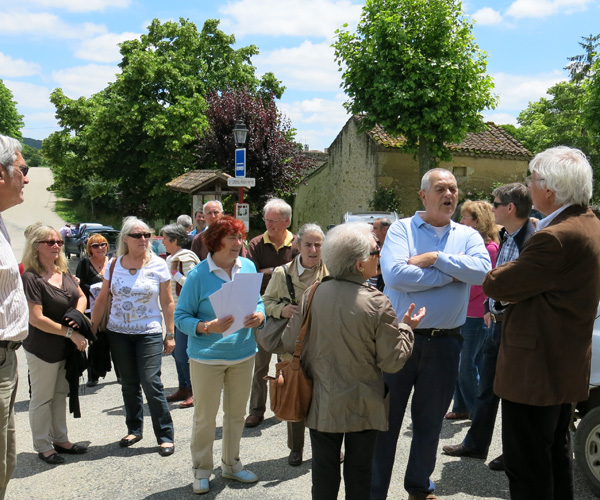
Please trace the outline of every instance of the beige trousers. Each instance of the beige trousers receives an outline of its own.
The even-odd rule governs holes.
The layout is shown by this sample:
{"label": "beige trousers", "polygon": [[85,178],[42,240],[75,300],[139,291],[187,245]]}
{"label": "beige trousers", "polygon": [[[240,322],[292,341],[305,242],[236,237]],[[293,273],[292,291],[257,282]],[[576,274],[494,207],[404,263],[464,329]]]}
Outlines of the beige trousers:
{"label": "beige trousers", "polygon": [[14,405],[18,383],[18,376],[16,351],[4,348],[0,348],[0,500],[4,500],[8,483],[15,468],[16,464],[16,437],[14,415]]}
{"label": "beige trousers", "polygon": [[194,397],[194,410],[191,449],[193,467],[198,478],[209,478],[213,470],[213,446],[216,428],[216,418],[221,399],[221,393],[223,393],[222,468],[224,472],[239,472],[243,467],[239,457],[240,443],[244,425],[245,413],[250,391],[254,362],[252,357],[240,363],[229,365],[213,365],[203,364],[190,359],[190,375]]}
{"label": "beige trousers", "polygon": [[31,353],[25,351],[28,365],[31,389],[31,397],[29,407],[29,417],[35,451],[44,453],[53,449],[53,443],[69,442],[66,421],[66,399],[69,389],[68,383],[65,377],[65,360],[55,363],[47,363]]}

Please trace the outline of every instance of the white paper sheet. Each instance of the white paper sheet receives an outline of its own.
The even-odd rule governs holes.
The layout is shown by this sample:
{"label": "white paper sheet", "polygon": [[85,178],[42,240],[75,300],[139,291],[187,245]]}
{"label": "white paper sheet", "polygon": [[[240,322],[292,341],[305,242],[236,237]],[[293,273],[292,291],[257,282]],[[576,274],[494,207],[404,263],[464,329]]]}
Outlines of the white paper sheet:
{"label": "white paper sheet", "polygon": [[210,301],[217,318],[233,315],[234,321],[231,327],[223,333],[223,336],[227,336],[243,327],[245,317],[255,312],[259,297],[263,277],[263,273],[236,273],[232,282],[225,283],[220,290],[209,296]]}

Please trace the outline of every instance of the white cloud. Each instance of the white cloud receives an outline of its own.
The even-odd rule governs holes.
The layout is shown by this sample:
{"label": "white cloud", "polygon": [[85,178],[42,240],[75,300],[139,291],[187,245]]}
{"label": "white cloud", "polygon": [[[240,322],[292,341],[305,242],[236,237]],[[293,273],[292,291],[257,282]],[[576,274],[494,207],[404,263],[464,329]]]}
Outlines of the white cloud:
{"label": "white cloud", "polygon": [[116,74],[120,71],[118,67],[114,66],[90,64],[90,65],[74,67],[56,71],[52,73],[54,79],[68,97],[75,99],[82,96],[89,97],[94,94],[105,88],[107,84],[116,80]]}
{"label": "white cloud", "polygon": [[347,111],[342,107],[343,99],[330,100],[319,98],[315,98],[287,103],[280,103],[279,108],[291,119],[293,127],[298,128],[298,124],[308,124],[314,126],[320,125],[336,128],[338,132],[349,117]]}
{"label": "white cloud", "polygon": [[0,52],[0,77],[18,77],[35,75],[41,71],[41,66],[35,63],[29,63],[22,59],[14,59],[10,56]]}
{"label": "white cloud", "polygon": [[10,89],[13,94],[14,100],[18,103],[18,107],[21,113],[21,108],[27,108],[39,110],[54,109],[52,104],[49,102],[50,90],[46,87],[37,85],[30,83],[17,81],[5,80],[4,83]]}
{"label": "white cloud", "polygon": [[506,13],[508,15],[517,18],[539,18],[557,14],[563,12],[568,14],[573,12],[585,10],[590,3],[594,0],[516,0],[510,6]]}
{"label": "white cloud", "polygon": [[113,62],[117,62],[121,60],[120,48],[118,44],[124,41],[139,38],[142,34],[130,32],[118,33],[107,33],[94,38],[88,39],[83,41],[79,49],[75,52],[75,56],[81,59],[107,63]]}
{"label": "white cloud", "polygon": [[485,7],[475,12],[472,17],[476,20],[478,25],[494,25],[502,23],[502,18],[501,14],[497,11],[489,7]]}
{"label": "white cloud", "polygon": [[257,67],[262,72],[272,71],[283,83],[287,87],[294,90],[323,91],[338,91],[341,80],[340,74],[337,70],[337,65],[334,61],[334,53],[328,42],[316,44],[305,40],[300,46],[275,50],[264,55],[256,56],[253,60]]}
{"label": "white cloud", "polygon": [[219,11],[233,20],[224,19],[223,23],[224,27],[232,29],[238,36],[253,34],[282,36],[321,37],[332,38],[336,29],[341,28],[344,23],[348,23],[352,29],[358,22],[362,10],[363,2],[357,3],[351,0],[287,0],[283,2],[279,0],[241,0],[228,4]]}
{"label": "white cloud", "polygon": [[519,75],[513,75],[505,73],[497,73],[493,75],[495,86],[495,91],[500,97],[500,102],[496,109],[500,110],[516,110],[520,111],[526,108],[529,102],[534,102],[547,95],[546,93],[549,88],[559,82],[567,79],[563,72],[556,70],[555,71],[531,76]]}
{"label": "white cloud", "polygon": [[131,0],[29,0],[29,3],[34,5],[56,9],[64,9],[73,12],[83,12],[102,11],[108,8],[114,7],[119,8],[124,8],[129,7]]}
{"label": "white cloud", "polygon": [[485,122],[490,121],[498,125],[511,124],[515,126],[518,126],[516,114],[503,113],[497,113],[491,112],[485,113],[484,111],[483,116]]}
{"label": "white cloud", "polygon": [[0,33],[5,34],[13,34],[21,36],[26,35],[31,35],[37,37],[46,37],[64,39],[88,38],[106,32],[106,27],[104,26],[91,23],[86,23],[79,25],[70,25],[61,20],[58,16],[48,13],[36,13],[16,10],[12,11],[0,12]]}

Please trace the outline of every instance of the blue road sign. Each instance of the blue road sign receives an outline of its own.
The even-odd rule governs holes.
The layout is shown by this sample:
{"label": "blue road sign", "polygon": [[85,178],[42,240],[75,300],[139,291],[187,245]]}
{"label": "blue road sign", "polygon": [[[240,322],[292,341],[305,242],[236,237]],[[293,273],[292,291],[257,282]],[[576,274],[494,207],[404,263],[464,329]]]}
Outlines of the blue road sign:
{"label": "blue road sign", "polygon": [[242,178],[246,176],[246,148],[238,148],[235,152],[235,178],[242,177]]}

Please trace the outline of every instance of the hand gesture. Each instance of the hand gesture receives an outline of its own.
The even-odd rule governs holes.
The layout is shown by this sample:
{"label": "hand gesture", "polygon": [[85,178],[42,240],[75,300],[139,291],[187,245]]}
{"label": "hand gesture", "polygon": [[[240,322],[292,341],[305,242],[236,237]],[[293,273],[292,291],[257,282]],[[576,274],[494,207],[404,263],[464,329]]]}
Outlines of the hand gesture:
{"label": "hand gesture", "polygon": [[426,308],[422,306],[419,310],[417,314],[413,315],[415,308],[416,307],[414,303],[411,303],[407,311],[402,318],[402,322],[410,326],[413,330],[417,328],[426,313]]}

